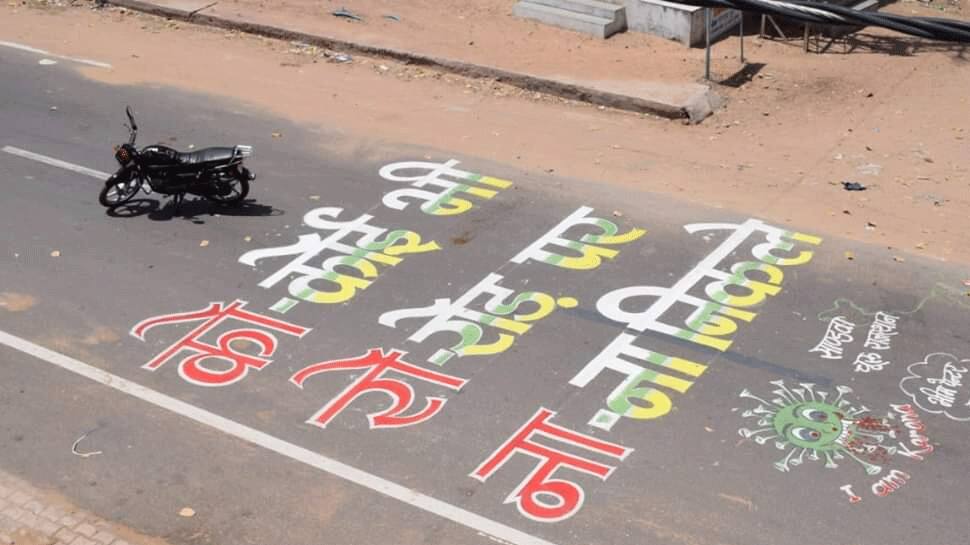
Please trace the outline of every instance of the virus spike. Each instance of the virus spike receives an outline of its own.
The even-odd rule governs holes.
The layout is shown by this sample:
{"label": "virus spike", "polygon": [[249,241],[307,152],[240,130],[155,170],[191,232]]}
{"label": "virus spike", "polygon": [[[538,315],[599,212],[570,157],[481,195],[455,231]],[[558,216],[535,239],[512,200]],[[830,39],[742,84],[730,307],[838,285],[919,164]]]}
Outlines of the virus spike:
{"label": "virus spike", "polygon": [[827,397],[828,397],[828,393],[826,392],[819,391],[817,394],[819,398],[823,402],[825,402]]}
{"label": "virus spike", "polygon": [[798,456],[791,460],[791,465],[794,467],[801,465],[803,462],[804,457],[808,449],[802,448]]}
{"label": "virus spike", "polygon": [[779,390],[773,390],[774,394],[781,396],[792,403],[797,403],[798,399],[794,395],[787,387],[781,379],[777,381],[771,381],[770,383],[779,387]]}
{"label": "virus spike", "polygon": [[805,391],[806,390],[793,388],[792,391],[793,392],[800,398],[802,402],[806,401]]}
{"label": "virus spike", "polygon": [[836,387],[836,391],[837,389],[838,394],[837,398],[832,403],[841,407],[840,402],[845,394],[851,393],[853,391],[851,387],[845,386],[840,385]]}
{"label": "virus spike", "polygon": [[753,409],[749,409],[740,414],[742,417],[749,418],[753,418],[756,416],[762,417],[767,416],[773,416],[778,412],[767,408],[763,405],[759,405]]}
{"label": "virus spike", "polygon": [[758,414],[775,414],[777,411],[770,409],[766,407],[762,404],[760,404],[752,410]]}
{"label": "virus spike", "polygon": [[740,428],[738,431],[740,436],[747,439],[762,433],[767,432],[774,432],[773,428],[767,427],[753,430],[746,428]]}
{"label": "virus spike", "polygon": [[878,465],[872,464],[863,460],[847,449],[843,451],[850,457],[863,466],[869,475],[874,475],[878,474],[882,471],[882,467]]}
{"label": "virus spike", "polygon": [[781,441],[779,440],[774,443],[775,447],[779,450],[783,450],[791,446],[787,441]]}
{"label": "virus spike", "polygon": [[760,405],[754,409],[753,409],[752,413],[760,416],[764,418],[773,418],[777,414],[777,410],[774,410]]}
{"label": "virus spike", "polygon": [[791,459],[795,453],[797,449],[793,447],[788,453],[785,458],[779,461],[775,462],[775,466],[779,471],[786,472],[790,470],[789,464]]}
{"label": "virus spike", "polygon": [[884,435],[878,432],[873,432],[865,431],[860,429],[856,429],[855,434],[859,436],[865,437],[874,441],[878,443],[883,443],[885,439]]}
{"label": "virus spike", "polygon": [[749,389],[744,389],[739,395],[739,397],[753,399],[765,405],[769,404],[768,402],[750,393]]}
{"label": "virus spike", "polygon": [[826,460],[825,467],[828,469],[834,469],[839,467],[837,463],[833,459],[829,452],[824,452],[823,454]]}
{"label": "virus spike", "polygon": [[816,449],[812,449],[808,456],[808,459],[812,461],[819,461],[820,459],[818,452]]}
{"label": "virus spike", "polygon": [[774,434],[767,436],[755,436],[754,439],[757,444],[762,445],[766,444],[768,440],[776,439],[780,436]]}
{"label": "virus spike", "polygon": [[787,406],[788,405],[784,399],[780,398],[774,398],[773,400],[772,398],[772,403],[781,408],[783,408]]}
{"label": "virus spike", "polygon": [[851,407],[848,411],[852,417],[856,417],[860,415],[870,411],[870,409],[864,405],[857,407]]}
{"label": "virus spike", "polygon": [[816,401],[816,393],[814,390],[814,383],[799,383],[808,393],[810,397],[811,401]]}

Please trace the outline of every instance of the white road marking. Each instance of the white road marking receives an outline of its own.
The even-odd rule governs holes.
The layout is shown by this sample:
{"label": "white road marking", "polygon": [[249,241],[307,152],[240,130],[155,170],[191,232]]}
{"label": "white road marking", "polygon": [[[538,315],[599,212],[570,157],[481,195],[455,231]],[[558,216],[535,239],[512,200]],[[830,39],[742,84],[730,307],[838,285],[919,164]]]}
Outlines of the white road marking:
{"label": "white road marking", "polygon": [[174,413],[242,440],[261,447],[343,479],[497,539],[515,545],[555,545],[550,542],[434,498],[262,432],[138,384],[16,336],[0,330],[0,344],[11,348]]}
{"label": "white road marking", "polygon": [[4,146],[1,151],[17,156],[76,172],[104,181],[111,176],[110,174],[71,163],[11,146]]}
{"label": "white road marking", "polygon": [[0,46],[21,50],[46,56],[102,68],[112,69],[112,65],[98,61],[55,54],[47,51],[22,44],[4,41],[0,41]]}

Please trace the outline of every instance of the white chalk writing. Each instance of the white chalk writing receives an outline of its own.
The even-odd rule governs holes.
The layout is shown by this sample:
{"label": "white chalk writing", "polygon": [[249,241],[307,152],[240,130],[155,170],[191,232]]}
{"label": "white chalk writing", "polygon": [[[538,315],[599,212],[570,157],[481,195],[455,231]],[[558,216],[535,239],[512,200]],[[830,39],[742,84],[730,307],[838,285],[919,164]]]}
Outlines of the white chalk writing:
{"label": "white chalk writing", "polygon": [[855,325],[847,320],[842,316],[837,316],[831,320],[821,341],[813,348],[808,352],[813,353],[820,353],[820,357],[824,359],[832,359],[837,360],[842,358],[843,354],[843,345],[851,343],[854,339],[852,335]]}
{"label": "white chalk writing", "polygon": [[875,320],[870,326],[866,341],[864,346],[869,349],[885,351],[890,349],[891,342],[891,338],[899,333],[896,330],[896,325],[897,317],[884,312],[880,312],[876,314]]}
{"label": "white chalk writing", "polygon": [[872,485],[871,489],[874,494],[880,497],[885,497],[902,487],[911,478],[909,474],[898,470],[893,469],[884,477]]}
{"label": "white chalk writing", "polygon": [[933,414],[944,414],[949,418],[959,421],[970,421],[970,388],[965,384],[964,377],[970,370],[970,359],[960,359],[949,353],[935,353],[927,356],[924,361],[912,364],[907,369],[909,376],[903,378],[900,383],[900,389],[911,398],[920,409]]}
{"label": "white chalk writing", "polygon": [[858,496],[853,492],[851,484],[846,484],[839,488],[843,491],[849,496],[849,502],[854,504],[862,501],[862,498]]}
{"label": "white chalk writing", "polygon": [[958,393],[958,388],[962,386],[962,381],[963,375],[968,369],[955,366],[953,363],[946,363],[943,368],[941,378],[927,378],[925,382],[935,385],[935,388],[930,388],[924,387],[919,390],[927,396],[927,401],[932,404],[948,408],[952,408]]}
{"label": "white chalk writing", "polygon": [[925,426],[912,406],[908,404],[898,405],[893,404],[891,407],[895,412],[901,415],[900,419],[907,430],[909,434],[909,443],[917,448],[917,450],[910,449],[906,443],[900,442],[897,451],[900,455],[920,461],[924,461],[924,455],[931,453],[934,449],[927,436],[922,433],[925,431]]}
{"label": "white chalk writing", "polygon": [[881,355],[875,352],[863,352],[858,355],[853,363],[855,372],[868,373],[874,371],[880,371],[892,362],[883,360]]}

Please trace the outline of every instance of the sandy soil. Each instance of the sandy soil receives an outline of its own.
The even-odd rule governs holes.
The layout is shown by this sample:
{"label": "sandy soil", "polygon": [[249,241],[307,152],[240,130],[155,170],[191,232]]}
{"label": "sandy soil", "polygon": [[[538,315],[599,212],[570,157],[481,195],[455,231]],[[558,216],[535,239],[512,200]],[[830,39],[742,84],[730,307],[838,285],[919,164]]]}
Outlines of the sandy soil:
{"label": "sandy soil", "polygon": [[[746,57],[758,73],[741,86],[719,88],[730,99],[727,107],[698,126],[608,110],[382,60],[357,57],[349,64],[329,63],[321,50],[172,22],[115,9],[95,11],[82,7],[37,10],[15,2],[0,6],[0,39],[112,63],[114,69],[85,68],[86,75],[106,82],[165,84],[234,98],[323,130],[320,146],[354,155],[376,146],[414,145],[453,151],[511,164],[528,170],[676,195],[690,201],[733,209],[816,233],[844,236],[885,246],[887,266],[904,251],[970,264],[970,178],[968,174],[970,64],[966,60],[966,46],[927,42],[876,30],[866,31],[853,40],[848,54],[838,44],[824,54],[805,54],[797,43],[746,38]],[[234,14],[336,36],[545,75],[559,74],[578,80],[640,81],[693,81],[702,73],[703,52],[640,34],[623,34],[604,42],[509,17],[510,1],[421,0],[407,3],[375,0],[329,2],[236,0],[219,2],[211,13]],[[720,42],[714,50],[716,79],[727,78],[740,67],[736,37]],[[900,3],[888,9],[902,13],[960,17],[964,11],[946,1],[942,4]],[[335,18],[328,13],[342,5],[366,17],[362,23]],[[866,184],[868,191],[847,193],[840,184],[845,180]],[[246,59],[246,71],[225,61]],[[194,8],[209,2],[168,2]],[[400,23],[381,17],[385,13],[400,16]]]}

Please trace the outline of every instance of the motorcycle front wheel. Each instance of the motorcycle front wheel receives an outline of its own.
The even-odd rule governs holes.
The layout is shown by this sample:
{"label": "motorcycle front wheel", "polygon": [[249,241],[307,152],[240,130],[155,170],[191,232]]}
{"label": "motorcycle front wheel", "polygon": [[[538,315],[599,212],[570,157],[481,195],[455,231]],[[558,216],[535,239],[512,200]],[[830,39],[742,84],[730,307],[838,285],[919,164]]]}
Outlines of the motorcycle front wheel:
{"label": "motorcycle front wheel", "polygon": [[99,201],[101,205],[109,208],[113,208],[125,203],[135,196],[139,190],[140,186],[134,172],[125,172],[113,175],[106,181],[104,186],[99,195]]}
{"label": "motorcycle front wheel", "polygon": [[219,204],[230,205],[238,204],[244,200],[248,194],[250,188],[249,181],[247,176],[241,175],[219,183],[218,191],[210,194],[206,195],[208,199]]}

